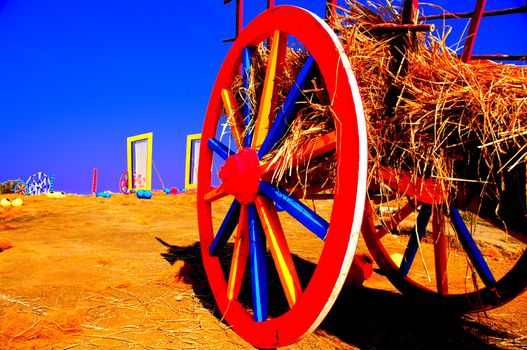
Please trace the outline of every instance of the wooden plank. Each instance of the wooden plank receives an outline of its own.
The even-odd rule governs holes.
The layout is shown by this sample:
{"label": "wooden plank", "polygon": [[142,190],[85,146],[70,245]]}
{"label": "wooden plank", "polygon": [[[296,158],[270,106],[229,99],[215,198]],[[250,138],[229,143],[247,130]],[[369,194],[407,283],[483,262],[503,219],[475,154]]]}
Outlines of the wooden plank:
{"label": "wooden plank", "polygon": [[440,295],[448,295],[448,285],[447,264],[448,260],[447,255],[447,242],[445,226],[444,214],[442,211],[442,206],[433,206],[433,210],[432,227],[434,243],[434,249],[435,269],[437,290]]}
{"label": "wooden plank", "polygon": [[244,149],[243,136],[243,117],[239,111],[237,103],[233,94],[231,90],[225,88],[221,90],[221,95],[226,114],[227,114],[227,120],[230,126],[234,139],[239,150]]}
{"label": "wooden plank", "polygon": [[277,94],[276,89],[279,84],[279,80],[281,76],[283,68],[283,64],[286,52],[287,44],[287,34],[279,31],[275,29],[272,39],[271,47],[267,64],[267,68],[261,97],[259,107],[258,115],[254,131],[252,142],[252,148],[258,149],[262,144],[268,132],[270,121],[271,112],[275,109],[277,101]]}
{"label": "wooden plank", "polygon": [[272,203],[264,197],[257,196],[254,203],[257,209],[267,240],[281,283],[289,305],[292,308],[295,304],[302,291],[297,272],[283,231],[276,209]]}
{"label": "wooden plank", "polygon": [[238,225],[231,264],[227,288],[227,296],[228,300],[237,300],[242,283],[249,253],[248,222],[248,214],[246,205],[242,205],[241,207]]}
{"label": "wooden plank", "polygon": [[224,190],[222,186],[221,185],[218,187],[214,188],[205,194],[204,199],[205,202],[209,203],[215,201],[224,197],[228,195]]}
{"label": "wooden plank", "polygon": [[248,215],[249,237],[250,247],[249,251],[250,259],[251,276],[252,296],[254,316],[253,316],[255,321],[260,322],[267,320],[268,314],[268,293],[267,270],[265,250],[265,245],[262,236],[263,234],[256,209],[253,204],[248,206]]}

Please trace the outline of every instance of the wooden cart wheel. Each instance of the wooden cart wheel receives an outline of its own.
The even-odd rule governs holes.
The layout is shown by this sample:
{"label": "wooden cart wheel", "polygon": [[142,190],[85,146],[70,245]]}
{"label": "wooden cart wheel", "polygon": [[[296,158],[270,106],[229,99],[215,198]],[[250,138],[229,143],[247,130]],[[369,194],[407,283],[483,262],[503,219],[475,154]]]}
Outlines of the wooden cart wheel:
{"label": "wooden cart wheel", "polygon": [[128,184],[128,173],[126,170],[121,176],[119,182],[119,188],[121,193],[123,194],[127,194],[129,193]]}
{"label": "wooden cart wheel", "polygon": [[[446,205],[442,199],[443,195],[436,191],[438,187],[429,180],[422,181],[415,187],[405,180],[405,174],[399,178],[399,186],[389,186],[401,194],[411,194],[405,203],[391,201],[375,206],[369,201],[366,202],[363,226],[363,237],[375,261],[397,289],[402,293],[439,306],[441,310],[457,313],[463,313],[487,310],[504,304],[527,289],[527,279],[525,275],[527,268],[527,231],[520,232],[512,237],[468,211],[462,212],[456,208],[454,204]],[[511,250],[507,252],[502,252],[491,244],[505,239]],[[401,227],[406,227],[409,235],[402,235],[398,232]]]}
{"label": "wooden cart wheel", "polygon": [[16,194],[26,195],[27,193],[27,186],[25,182],[23,181],[19,181],[14,187],[13,192]]}
{"label": "wooden cart wheel", "polygon": [[[227,55],[217,77],[210,99],[202,133],[198,177],[198,216],[202,256],[208,280],[218,306],[224,318],[240,336],[256,347],[267,348],[290,344],[317,327],[329,310],[342,287],[353,258],[361,225],[365,195],[367,171],[367,151],[365,122],[357,85],[348,60],[335,34],[324,21],[308,11],[290,6],[278,6],[259,15],[238,37]],[[273,169],[284,162],[282,158],[272,164],[264,158],[271,150],[282,149],[282,142],[290,133],[289,126],[294,122],[307,98],[323,91],[327,101],[325,106],[335,130],[312,139],[298,154],[289,154],[290,167],[303,166],[310,160],[330,154],[334,156],[336,167],[335,185],[330,191],[333,199],[324,201],[331,210],[311,209],[296,191],[286,189],[272,180]],[[281,81],[284,66],[292,54],[308,56],[290,91],[283,91]],[[321,244],[320,250],[309,252],[309,263],[301,259],[292,236],[301,234],[300,241],[314,239]],[[259,71],[264,76],[262,84],[255,84]],[[293,49],[286,47],[295,40],[300,44]],[[306,276],[300,265],[311,267]],[[313,187],[307,184],[306,192],[317,192]],[[267,56],[259,56],[262,51],[269,52]]]}
{"label": "wooden cart wheel", "polygon": [[48,193],[50,189],[50,181],[49,177],[45,174],[41,172],[37,172],[37,173],[30,176],[26,182],[27,188],[27,194],[34,195],[39,195],[43,193]]}

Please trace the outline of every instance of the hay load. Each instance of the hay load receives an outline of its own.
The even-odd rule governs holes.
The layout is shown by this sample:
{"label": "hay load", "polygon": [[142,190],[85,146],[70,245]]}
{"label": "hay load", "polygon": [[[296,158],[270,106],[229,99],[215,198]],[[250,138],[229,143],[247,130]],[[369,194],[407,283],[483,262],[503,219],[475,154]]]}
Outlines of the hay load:
{"label": "hay load", "polygon": [[[388,2],[370,2],[368,6],[352,0],[339,13],[334,25],[349,59],[358,82],[367,119],[369,143],[370,181],[383,184],[376,169],[383,167],[406,170],[415,177],[434,178],[450,195],[449,201],[458,200],[460,206],[471,206],[469,195],[490,199],[489,211],[494,213],[508,174],[516,172],[524,179],[527,156],[527,74],[525,67],[484,61],[463,62],[447,45],[445,36],[441,37],[438,31],[417,32],[378,30],[383,25],[401,23],[401,9]],[[335,128],[323,79],[316,75],[303,91],[304,99],[297,104],[298,116],[290,126],[290,131],[277,148],[263,160],[285,159],[274,173],[274,180],[290,190],[306,194],[332,191],[336,162],[332,154],[292,169],[288,166],[304,145]],[[281,105],[307,57],[301,46],[288,51],[280,84],[281,90],[277,107]],[[253,106],[258,105],[254,97],[260,95],[265,72],[268,48],[261,44],[254,58],[248,95]],[[238,91],[239,105],[243,104],[243,86],[241,77],[234,83],[233,90]],[[479,200],[475,209],[480,210],[483,203]]]}

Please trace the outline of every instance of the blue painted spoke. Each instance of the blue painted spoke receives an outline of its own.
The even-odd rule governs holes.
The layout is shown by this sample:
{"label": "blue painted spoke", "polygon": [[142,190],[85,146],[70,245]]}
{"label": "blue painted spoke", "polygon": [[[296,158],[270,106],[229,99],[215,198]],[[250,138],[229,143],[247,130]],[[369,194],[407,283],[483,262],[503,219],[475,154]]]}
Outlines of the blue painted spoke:
{"label": "blue painted spoke", "polygon": [[309,56],[297,77],[286,98],[283,105],[270,129],[268,134],[263,143],[258,153],[260,158],[273,150],[277,143],[284,136],[293,120],[294,115],[293,114],[297,101],[301,94],[305,84],[311,75],[311,72],[315,62],[313,58]]}
{"label": "blue painted spoke", "polygon": [[261,180],[259,190],[266,196],[276,203],[277,206],[282,208],[292,216],[299,222],[324,241],[327,234],[329,223],[297,199],[293,197],[286,191],[276,187],[269,183],[262,181]]}
{"label": "blue painted spoke", "polygon": [[[252,117],[252,112],[251,107],[249,103],[249,96],[246,94],[249,88],[250,70],[253,56],[254,48],[250,47],[247,47],[242,50],[242,74],[245,94],[244,98],[243,115],[244,119],[245,129],[249,131],[249,127]],[[245,138],[245,146],[250,148],[252,141],[252,132],[248,132]]]}
{"label": "blue painted spoke", "polygon": [[417,234],[413,231],[411,235],[402,260],[400,265],[399,272],[402,276],[406,276],[408,273],[414,260],[416,254],[418,250],[419,244],[424,235],[431,216],[431,205],[423,204],[419,213],[416,220],[416,224]]}
{"label": "blue painted spoke", "polygon": [[217,255],[220,249],[224,247],[232,234],[239,221],[240,210],[241,204],[236,200],[234,200],[229,209],[209,249],[210,255]]}
{"label": "blue painted spoke", "polygon": [[263,230],[254,204],[248,205],[248,224],[249,228],[250,254],[251,283],[252,287],[252,297],[254,313],[254,321],[261,322],[267,320],[268,314],[268,294],[267,271],[265,248],[265,243],[263,235]]}
{"label": "blue painted spoke", "polygon": [[459,239],[464,249],[477,272],[486,287],[495,287],[496,281],[477,245],[473,239],[471,234],[458,211],[455,207],[452,207],[450,213],[451,219]]}
{"label": "blue painted spoke", "polygon": [[225,160],[231,155],[237,153],[233,151],[229,148],[229,147],[223,144],[223,143],[216,139],[212,138],[208,140],[208,144],[209,148],[216,152],[219,156]]}

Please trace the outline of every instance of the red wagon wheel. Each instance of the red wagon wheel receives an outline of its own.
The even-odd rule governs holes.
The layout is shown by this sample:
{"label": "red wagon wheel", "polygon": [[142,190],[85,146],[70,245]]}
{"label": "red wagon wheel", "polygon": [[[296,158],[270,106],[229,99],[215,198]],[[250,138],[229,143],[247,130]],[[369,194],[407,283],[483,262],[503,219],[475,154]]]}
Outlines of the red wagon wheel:
{"label": "red wagon wheel", "polygon": [[[335,34],[324,21],[306,10],[289,6],[278,6],[259,15],[238,37],[224,60],[212,92],[202,133],[198,178],[198,216],[202,256],[209,283],[223,317],[239,335],[255,346],[265,348],[288,345],[317,327],[329,310],[342,286],[354,255],[361,223],[366,189],[367,161],[366,127],[357,85],[348,60]],[[303,107],[315,98],[330,120],[333,129],[312,139],[294,154],[280,155],[286,139],[291,136],[295,120],[305,116]],[[332,157],[335,171],[331,188],[324,187],[323,193],[313,184],[305,183],[302,192],[275,180],[273,169],[282,168],[287,174],[325,157]],[[290,63],[292,56],[306,57],[303,66],[290,88],[285,91],[285,66]],[[330,192],[331,199],[308,208],[301,192],[323,197]],[[305,261],[298,254],[307,252],[296,248],[313,238],[321,248],[309,253]],[[266,156],[271,153],[275,155],[272,162]]]}
{"label": "red wagon wheel", "polygon": [[[375,206],[368,200],[366,204],[363,228],[363,237],[372,255],[379,266],[396,288],[405,294],[437,305],[445,311],[462,313],[486,310],[505,304],[527,289],[527,280],[525,276],[527,269],[527,232],[525,231],[509,236],[489,221],[485,221],[469,211],[459,211],[453,203],[445,203],[439,185],[431,180],[418,179],[413,184],[407,173],[381,169],[382,176],[390,186],[392,191],[408,196],[408,201],[378,201]],[[502,252],[492,245],[504,240],[510,250]],[[406,226],[409,235],[402,235],[400,231]],[[389,214],[382,214],[385,209]]]}
{"label": "red wagon wheel", "polygon": [[27,185],[25,182],[21,181],[20,181],[14,186],[13,191],[16,194],[26,195],[27,193]]}
{"label": "red wagon wheel", "polygon": [[126,170],[121,176],[119,182],[119,188],[121,193],[123,194],[127,194],[129,193],[128,182],[128,173]]}

